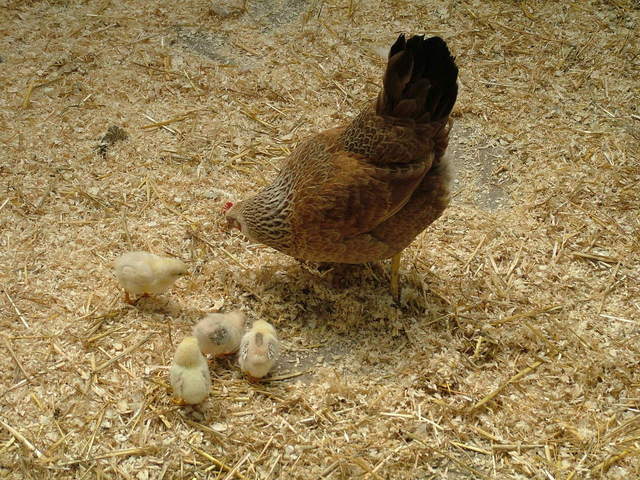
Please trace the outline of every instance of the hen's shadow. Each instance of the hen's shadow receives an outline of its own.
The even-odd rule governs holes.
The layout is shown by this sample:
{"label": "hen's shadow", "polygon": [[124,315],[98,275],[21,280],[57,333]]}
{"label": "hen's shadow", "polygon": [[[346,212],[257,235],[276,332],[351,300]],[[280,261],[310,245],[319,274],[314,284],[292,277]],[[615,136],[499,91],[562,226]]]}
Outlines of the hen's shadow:
{"label": "hen's shadow", "polygon": [[237,285],[253,297],[255,311],[262,318],[273,322],[277,325],[284,321],[288,327],[305,332],[318,330],[322,335],[334,331],[344,338],[353,338],[378,334],[397,335],[389,325],[399,320],[412,323],[432,320],[436,317],[448,314],[449,308],[445,301],[428,287],[439,280],[429,273],[407,269],[401,277],[402,297],[398,304],[392,298],[389,287],[388,264],[378,263],[359,265],[344,265],[336,264],[326,265],[292,263],[288,264],[271,264],[260,267],[252,278],[236,277]]}
{"label": "hen's shadow", "polygon": [[[428,287],[439,280],[430,272],[407,268],[402,276],[403,295],[400,304],[396,304],[389,291],[388,263],[361,265],[322,265],[291,262],[287,264],[270,264],[258,268],[254,277],[237,279],[239,288],[245,290],[252,299],[252,307],[258,317],[273,323],[282,334],[283,354],[274,375],[296,371],[316,371],[320,368],[341,364],[357,365],[363,363],[388,363],[390,358],[405,351],[416,349],[415,336],[422,338],[443,327],[443,319],[450,315],[449,305]],[[306,382],[311,381],[312,373],[291,380]],[[430,348],[426,341],[423,348]]]}

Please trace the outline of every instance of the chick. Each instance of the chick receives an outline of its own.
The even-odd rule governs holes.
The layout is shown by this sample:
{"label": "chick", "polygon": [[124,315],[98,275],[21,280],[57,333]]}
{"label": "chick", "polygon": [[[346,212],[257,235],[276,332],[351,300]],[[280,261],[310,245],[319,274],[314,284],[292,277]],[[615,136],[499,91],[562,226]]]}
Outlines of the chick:
{"label": "chick", "polygon": [[172,366],[170,370],[170,381],[177,399],[176,403],[181,404],[199,404],[207,398],[211,386],[211,382],[209,370],[207,362],[199,348],[197,339],[193,336],[189,336],[184,338],[177,348]]}
{"label": "chick", "polygon": [[140,251],[124,253],[114,261],[115,274],[118,281],[125,291],[125,302],[133,304],[129,294],[138,295],[160,294],[169,289],[178,278],[187,273],[187,266],[178,259],[159,256],[151,253]]}
{"label": "chick", "polygon": [[251,329],[242,338],[240,347],[239,364],[242,371],[253,381],[266,376],[277,360],[279,355],[279,342],[274,327],[267,322],[258,319],[253,325]]}
{"label": "chick", "polygon": [[239,311],[234,311],[226,314],[218,313],[210,313],[197,323],[193,329],[193,335],[197,338],[201,352],[205,354],[212,354],[216,356],[220,356],[235,353],[238,349],[244,332],[245,318],[244,314]]}

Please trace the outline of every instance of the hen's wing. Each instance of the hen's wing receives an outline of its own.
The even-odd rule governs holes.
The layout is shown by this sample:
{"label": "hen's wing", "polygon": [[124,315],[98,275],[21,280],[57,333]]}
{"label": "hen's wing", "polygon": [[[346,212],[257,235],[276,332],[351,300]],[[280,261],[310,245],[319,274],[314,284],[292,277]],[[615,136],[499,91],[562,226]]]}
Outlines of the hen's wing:
{"label": "hen's wing", "polygon": [[296,209],[297,213],[294,225],[295,232],[297,223],[302,229],[306,225],[312,225],[317,229],[331,235],[332,231],[344,237],[351,237],[371,230],[394,214],[404,206],[430,167],[430,163],[424,162],[375,164],[365,155],[342,150],[332,152],[322,167],[306,178],[305,187],[300,190],[304,195]]}
{"label": "hen's wing", "polygon": [[406,41],[402,34],[391,48],[382,91],[375,104],[365,108],[345,129],[335,129],[316,136],[292,155],[288,168],[308,176],[301,194],[301,201],[294,206],[300,213],[298,232],[310,225],[329,236],[328,240],[336,241],[369,232],[393,216],[405,206],[428,172],[441,156],[438,139],[446,129],[447,119],[457,95],[457,68],[444,41],[437,37],[426,39],[417,35]]}

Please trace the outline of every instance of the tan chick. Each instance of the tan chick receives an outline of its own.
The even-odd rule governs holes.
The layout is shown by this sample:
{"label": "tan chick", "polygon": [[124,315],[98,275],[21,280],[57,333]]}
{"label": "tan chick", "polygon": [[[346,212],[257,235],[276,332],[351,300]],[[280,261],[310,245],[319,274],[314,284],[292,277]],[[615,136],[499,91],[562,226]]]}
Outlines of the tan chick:
{"label": "tan chick", "polygon": [[276,362],[279,356],[279,342],[274,327],[266,321],[259,320],[254,323],[252,327],[243,337],[241,341],[239,359],[239,364],[242,371],[248,376],[250,380],[255,381],[266,376]]}
{"label": "tan chick", "polygon": [[220,356],[235,353],[239,348],[244,331],[245,317],[243,313],[239,311],[234,311],[226,314],[220,313],[211,313],[207,315],[194,326],[193,331],[193,335],[197,338],[201,352],[205,354],[212,354],[215,356]]}
{"label": "tan chick", "polygon": [[187,266],[180,260],[175,258],[163,257],[148,252],[138,251],[124,253],[114,261],[115,275],[120,285],[125,291],[125,302],[132,304],[130,294],[143,296],[162,293],[169,289],[180,276],[187,274]]}
{"label": "tan chick", "polygon": [[207,398],[211,385],[210,373],[206,359],[200,351],[197,340],[194,336],[189,336],[184,338],[177,348],[172,366],[170,370],[170,382],[172,386],[176,397],[175,403],[180,404],[197,404],[202,402]]}

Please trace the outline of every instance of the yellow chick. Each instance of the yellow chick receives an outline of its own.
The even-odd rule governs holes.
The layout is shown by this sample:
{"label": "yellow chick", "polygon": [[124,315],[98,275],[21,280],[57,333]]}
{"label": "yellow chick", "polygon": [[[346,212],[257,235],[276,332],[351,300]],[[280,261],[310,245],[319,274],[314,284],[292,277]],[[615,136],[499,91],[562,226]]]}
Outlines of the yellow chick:
{"label": "yellow chick", "polygon": [[118,281],[125,291],[125,302],[133,304],[129,294],[140,295],[159,294],[169,289],[178,278],[187,273],[187,267],[181,260],[173,258],[159,256],[151,253],[140,251],[124,253],[114,261],[115,274]]}
{"label": "yellow chick", "polygon": [[207,398],[211,385],[210,373],[206,359],[200,351],[197,340],[194,336],[189,336],[184,338],[177,348],[172,366],[170,370],[170,381],[177,399],[176,403],[181,404],[199,404]]}
{"label": "yellow chick", "polygon": [[266,321],[258,320],[253,325],[251,329],[242,338],[240,347],[239,364],[242,371],[248,376],[250,380],[254,381],[267,375],[278,359],[279,353],[279,342],[274,327]]}
{"label": "yellow chick", "polygon": [[244,332],[245,316],[241,311],[234,311],[226,314],[218,313],[210,313],[197,323],[193,329],[193,335],[197,338],[201,352],[205,354],[212,354],[216,356],[231,354],[238,350]]}

